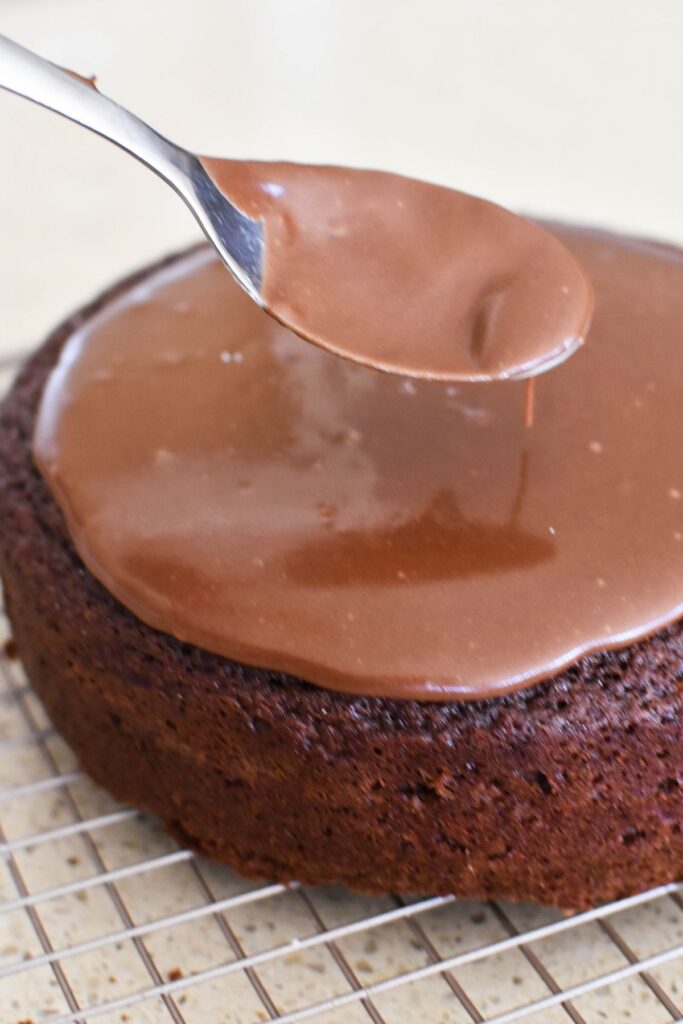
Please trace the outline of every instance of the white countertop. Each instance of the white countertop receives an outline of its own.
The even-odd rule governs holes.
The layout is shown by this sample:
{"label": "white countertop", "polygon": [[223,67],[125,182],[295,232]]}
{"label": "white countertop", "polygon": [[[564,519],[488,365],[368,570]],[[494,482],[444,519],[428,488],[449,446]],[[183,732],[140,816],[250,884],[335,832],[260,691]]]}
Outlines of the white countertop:
{"label": "white countertop", "polygon": [[[168,135],[195,150],[226,155],[364,164],[431,178],[523,210],[581,220],[683,242],[683,133],[679,125],[683,99],[683,3],[679,0],[575,0],[571,3],[539,0],[303,0],[59,0],[1,0],[0,30],[60,63],[98,76],[101,89],[135,110]],[[198,235],[190,214],[167,188],[133,160],[83,130],[8,94],[0,94],[0,226],[0,353],[26,348],[69,311],[118,275]]]}

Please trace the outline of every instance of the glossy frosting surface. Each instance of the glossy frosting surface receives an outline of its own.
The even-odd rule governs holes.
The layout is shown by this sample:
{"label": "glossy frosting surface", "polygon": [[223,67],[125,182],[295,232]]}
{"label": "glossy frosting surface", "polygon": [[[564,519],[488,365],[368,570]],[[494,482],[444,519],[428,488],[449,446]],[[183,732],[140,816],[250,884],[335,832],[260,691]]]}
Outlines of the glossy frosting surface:
{"label": "glossy frosting surface", "polygon": [[592,313],[593,293],[585,272],[559,240],[534,223],[489,202],[458,191],[392,173],[341,167],[204,158],[203,163],[220,189],[249,216],[264,222],[265,266],[261,292],[267,308],[284,323],[321,346],[366,365],[419,378],[469,380],[520,378],[539,374],[570,356],[581,345]]}
{"label": "glossy frosting surface", "polygon": [[683,253],[660,246],[577,229],[553,228],[585,268],[596,290],[596,311],[587,342],[570,360],[538,380],[534,429],[523,427],[523,383],[463,384],[407,380],[354,365],[305,342],[253,305],[208,250],[190,254],[120,295],[69,339],[43,398],[35,441],[35,457],[66,516],[76,546],[90,571],[140,618],[161,630],[231,658],[300,675],[313,683],[342,691],[424,699],[467,699],[504,693],[554,673],[584,652],[623,644],[683,615]]}

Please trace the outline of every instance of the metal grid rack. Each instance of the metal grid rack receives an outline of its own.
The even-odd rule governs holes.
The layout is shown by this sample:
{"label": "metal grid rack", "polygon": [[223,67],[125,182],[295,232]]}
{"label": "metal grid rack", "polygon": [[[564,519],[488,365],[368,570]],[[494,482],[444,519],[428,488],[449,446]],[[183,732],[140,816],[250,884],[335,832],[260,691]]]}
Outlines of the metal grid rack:
{"label": "metal grid rack", "polygon": [[[532,906],[465,902],[449,897],[404,899],[359,897],[338,889],[251,883],[178,847],[151,819],[115,803],[80,772],[69,749],[54,732],[12,653],[5,617],[0,626],[0,824],[0,1023],[5,1024],[127,1024],[290,1024],[307,1019],[322,1024],[467,1024],[471,1022],[553,1024],[683,1023],[683,885],[672,884],[572,917]],[[12,374],[11,360],[0,365],[0,391]]]}

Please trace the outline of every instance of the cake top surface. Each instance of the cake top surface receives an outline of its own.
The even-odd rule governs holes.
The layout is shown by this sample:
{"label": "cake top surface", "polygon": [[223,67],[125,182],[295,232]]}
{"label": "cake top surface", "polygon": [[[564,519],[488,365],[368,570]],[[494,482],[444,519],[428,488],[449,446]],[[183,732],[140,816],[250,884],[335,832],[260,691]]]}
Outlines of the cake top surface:
{"label": "cake top surface", "polygon": [[594,282],[597,308],[587,343],[572,359],[538,381],[535,427],[524,429],[522,384],[457,384],[402,379],[353,365],[306,343],[256,308],[206,250],[190,255],[120,295],[72,334],[46,387],[35,436],[35,458],[65,514],[76,547],[90,571],[140,619],[181,639],[238,660],[285,671],[334,690],[430,700],[476,698],[508,692],[553,674],[585,652],[623,644],[660,628],[683,614],[683,462],[680,442],[683,389],[683,255],[671,249],[594,232],[553,228]]}

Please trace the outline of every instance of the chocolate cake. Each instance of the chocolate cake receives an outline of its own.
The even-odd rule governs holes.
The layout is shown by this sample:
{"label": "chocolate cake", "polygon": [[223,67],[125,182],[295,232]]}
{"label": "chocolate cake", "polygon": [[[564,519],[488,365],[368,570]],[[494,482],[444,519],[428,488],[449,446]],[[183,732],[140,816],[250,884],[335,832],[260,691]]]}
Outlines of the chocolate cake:
{"label": "chocolate cake", "polygon": [[164,267],[180,265],[182,255],[123,281],[58,328],[26,365],[3,404],[0,419],[0,564],[7,607],[19,655],[54,724],[76,751],[85,771],[119,798],[156,814],[182,842],[251,876],[316,883],[341,882],[357,890],[444,893],[477,898],[530,899],[567,908],[586,907],[680,877],[683,867],[683,625],[678,621],[636,642],[590,653],[534,685],[478,700],[418,700],[325,689],[285,671],[256,667],[183,641],[144,622],[114,597],[83,564],[61,509],[34,463],[32,443],[42,393],[64,345],[82,328]]}

